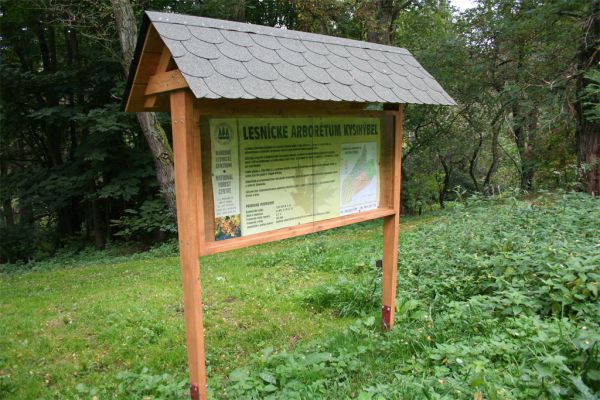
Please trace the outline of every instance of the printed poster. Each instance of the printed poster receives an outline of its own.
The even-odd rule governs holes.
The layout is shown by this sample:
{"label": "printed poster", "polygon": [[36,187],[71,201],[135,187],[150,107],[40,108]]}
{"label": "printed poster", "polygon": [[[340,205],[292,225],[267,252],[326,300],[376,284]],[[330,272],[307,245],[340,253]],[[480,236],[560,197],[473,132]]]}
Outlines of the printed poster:
{"label": "printed poster", "polygon": [[379,203],[379,183],[380,119],[367,117],[334,117],[330,118],[260,118],[210,119],[213,194],[215,207],[215,239],[220,240],[259,233],[360,212],[377,208]]}
{"label": "printed poster", "polygon": [[210,124],[211,138],[211,172],[214,202],[215,230],[215,240],[222,240],[241,236],[239,165],[237,123],[236,119],[222,119]]}

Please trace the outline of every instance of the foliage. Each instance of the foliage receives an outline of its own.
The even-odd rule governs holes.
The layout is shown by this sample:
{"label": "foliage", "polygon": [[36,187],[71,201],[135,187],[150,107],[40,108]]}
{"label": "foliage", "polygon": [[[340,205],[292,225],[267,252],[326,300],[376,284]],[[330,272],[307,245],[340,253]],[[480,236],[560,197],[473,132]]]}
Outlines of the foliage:
{"label": "foliage", "polygon": [[116,36],[110,38],[111,16],[102,12],[102,5],[88,3],[89,8],[68,0],[31,6],[30,2],[12,1],[1,2],[1,23],[0,76],[2,83],[0,94],[0,175],[2,218],[0,225],[12,237],[19,231],[26,232],[44,242],[24,241],[20,247],[2,248],[0,262],[23,260],[48,257],[60,247],[77,238],[83,245],[93,242],[97,248],[102,248],[113,237],[109,224],[110,219],[118,219],[126,209],[137,209],[158,192],[151,159],[148,154],[144,137],[134,123],[135,118],[120,111],[119,98],[124,88],[121,66],[115,53]]}
{"label": "foliage", "polygon": [[[371,222],[201,259],[209,384],[213,398],[324,398],[429,398],[469,398],[514,399],[545,398],[594,398],[600,391],[599,261],[597,228],[600,224],[598,200],[586,195],[571,193],[534,195],[520,201],[510,192],[492,198],[461,195],[464,202],[424,217],[402,218],[395,329],[382,335],[379,330],[379,276],[373,262],[381,256],[381,225]],[[0,304],[7,305],[0,326],[0,392],[7,398],[87,398],[92,397],[143,398],[172,398],[185,389],[186,365],[178,259],[175,242],[147,253],[119,256],[105,252],[72,253],[50,263],[32,263],[27,274],[11,273],[0,277]],[[359,315],[357,320],[341,315]]]}
{"label": "foliage", "polygon": [[[577,76],[594,74],[594,68],[583,68],[579,63],[580,43],[594,41],[588,36],[590,16],[594,2],[580,1],[496,1],[480,0],[476,6],[460,14],[454,13],[443,3],[423,1],[400,15],[396,21],[396,43],[409,49],[453,97],[458,103],[457,107],[409,107],[406,120],[406,132],[403,168],[403,204],[406,210],[417,211],[416,207],[438,201],[443,208],[445,200],[454,198],[451,188],[459,185],[469,192],[493,194],[511,187],[519,187],[526,190],[546,188],[572,188],[577,182],[576,165],[578,161],[575,146],[578,120],[572,109],[579,101]],[[593,110],[598,98],[591,96],[585,110]],[[588,89],[594,90],[592,80]]]}
{"label": "foliage", "polygon": [[349,280],[345,278],[341,278],[337,283],[319,286],[314,287],[305,294],[304,303],[309,307],[317,311],[322,311],[326,309],[330,309],[334,310],[334,315],[341,316],[350,316],[355,317],[364,316],[374,311],[380,306],[381,292],[381,278],[374,274],[364,275],[357,279]]}
{"label": "foliage", "polygon": [[53,237],[45,230],[39,229],[35,229],[30,225],[17,227],[13,226],[0,226],[0,250],[1,258],[7,263],[1,264],[0,269],[9,264],[25,260],[29,261],[37,259],[43,259],[49,257],[52,252],[52,248],[51,244]]}
{"label": "foliage", "polygon": [[160,232],[176,234],[177,230],[173,216],[166,207],[162,199],[151,199],[146,201],[140,206],[139,210],[131,209],[124,210],[124,215],[118,219],[112,221],[112,226],[118,229],[114,234],[116,236],[121,236],[127,239],[135,238],[139,240],[151,233]]}
{"label": "foliage", "polygon": [[[184,0],[131,0],[138,18],[145,8],[243,21],[365,40],[381,40],[409,49],[459,104],[455,107],[407,107],[403,159],[403,211],[415,213],[456,199],[456,186],[469,193],[497,194],[515,186],[531,191],[542,188],[573,189],[585,163],[575,149],[580,109],[590,121],[597,121],[597,71],[580,59],[582,42],[588,42],[593,3],[586,0],[551,1],[479,0],[475,8],[459,13],[446,1],[433,0],[376,2],[359,0],[290,2],[279,0]],[[73,240],[102,249],[108,242],[138,240],[146,242],[172,235],[174,222],[157,204],[160,197],[152,159],[135,117],[120,112],[120,102],[125,86],[116,27],[110,3],[89,0],[40,2],[5,0],[0,6],[0,87],[0,230],[7,243],[0,248],[0,263],[46,258]],[[586,87],[576,86],[581,76],[585,76]],[[17,240],[27,236],[36,237],[35,241]]]}
{"label": "foliage", "polygon": [[584,92],[582,95],[583,99],[583,103],[586,108],[585,114],[589,120],[600,120],[600,71],[596,70],[591,70],[586,74],[586,78],[591,82],[584,88]]}
{"label": "foliage", "polygon": [[[447,220],[425,226],[415,232],[401,235],[398,298],[395,330],[385,335],[379,335],[373,317],[358,321],[340,336],[305,346],[292,352],[275,352],[269,347],[255,361],[256,366],[234,370],[229,377],[228,398],[347,398],[449,398],[477,396],[502,399],[570,397],[591,398],[600,390],[600,327],[598,323],[600,300],[598,293],[600,279],[597,228],[600,218],[597,200],[586,195],[545,196],[523,202],[510,197],[493,200],[471,198],[468,206],[446,215]],[[309,303],[343,312],[348,306],[347,298],[360,298],[365,289],[354,279],[315,287],[309,291]],[[374,307],[367,301],[361,304],[363,314],[373,313]]]}
{"label": "foliage", "polygon": [[152,375],[148,373],[148,369],[144,367],[140,373],[128,372],[122,372],[117,375],[117,379],[120,381],[119,386],[119,396],[130,398],[156,398],[168,400],[169,399],[181,399],[188,395],[187,388],[188,384],[186,380],[178,381],[169,374]]}
{"label": "foliage", "polygon": [[81,248],[79,241],[74,241],[64,246],[51,256],[41,258],[37,260],[34,258],[26,262],[8,263],[0,264],[0,274],[22,274],[34,272],[41,272],[69,268],[77,268],[94,265],[120,263],[132,260],[139,260],[154,259],[158,257],[178,257],[179,251],[177,240],[172,239],[148,248],[140,247],[136,244],[118,244],[108,245],[104,250],[97,250],[92,247],[87,247]]}

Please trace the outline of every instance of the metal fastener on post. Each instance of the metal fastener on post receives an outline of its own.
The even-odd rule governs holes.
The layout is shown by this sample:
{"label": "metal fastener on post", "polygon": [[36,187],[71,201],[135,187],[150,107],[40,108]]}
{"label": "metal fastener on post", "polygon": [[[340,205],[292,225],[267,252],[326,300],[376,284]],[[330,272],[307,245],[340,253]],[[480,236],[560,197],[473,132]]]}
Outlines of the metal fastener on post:
{"label": "metal fastener on post", "polygon": [[382,308],[382,329],[385,330],[389,330],[391,325],[391,307],[389,306],[384,305]]}
{"label": "metal fastener on post", "polygon": [[190,387],[190,399],[193,400],[200,400],[200,395],[198,386],[194,384],[191,384]]}

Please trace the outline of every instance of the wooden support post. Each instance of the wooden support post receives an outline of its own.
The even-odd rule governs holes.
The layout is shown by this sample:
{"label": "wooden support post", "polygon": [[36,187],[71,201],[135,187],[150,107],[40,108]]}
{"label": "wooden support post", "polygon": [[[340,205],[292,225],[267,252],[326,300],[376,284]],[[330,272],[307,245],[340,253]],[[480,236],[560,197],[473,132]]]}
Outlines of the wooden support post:
{"label": "wooden support post", "polygon": [[383,267],[382,278],[383,284],[382,329],[388,330],[393,328],[395,312],[397,273],[398,249],[398,242],[400,215],[401,168],[402,154],[403,107],[401,104],[395,116],[394,131],[394,150],[392,192],[392,202],[395,212],[394,214],[384,218],[383,229]]}
{"label": "wooden support post", "polygon": [[200,278],[200,243],[204,243],[203,233],[204,219],[201,206],[202,198],[202,187],[200,155],[200,138],[199,125],[194,112],[194,98],[189,90],[179,90],[170,94],[174,158],[177,216],[180,251],[180,257],[184,302],[184,311],[186,330],[186,338],[190,379],[190,393],[193,400],[206,400],[206,379],[202,306]]}

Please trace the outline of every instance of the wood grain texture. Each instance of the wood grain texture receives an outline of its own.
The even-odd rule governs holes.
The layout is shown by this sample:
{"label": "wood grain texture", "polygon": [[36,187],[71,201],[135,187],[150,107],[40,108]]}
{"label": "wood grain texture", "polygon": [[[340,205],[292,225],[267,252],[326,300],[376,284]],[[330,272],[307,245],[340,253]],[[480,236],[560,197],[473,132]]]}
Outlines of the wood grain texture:
{"label": "wood grain texture", "polygon": [[[205,218],[204,230],[206,239],[205,246],[214,241],[215,231],[214,204],[214,198],[212,182],[212,158],[211,147],[210,128],[209,121],[205,118],[201,118],[199,124],[200,128],[201,152],[201,165],[204,172],[202,175],[203,195],[203,207]],[[196,110],[200,110],[199,104]]]}
{"label": "wood grain texture", "polygon": [[145,94],[146,96],[187,88],[188,85],[185,79],[179,70],[173,70],[156,74],[151,76],[146,87]]}
{"label": "wood grain texture", "polygon": [[141,56],[135,72],[133,84],[125,108],[125,112],[138,112],[147,111],[144,107],[145,99],[145,88],[151,75],[155,73],[158,64],[161,57],[162,52],[165,47],[155,28],[151,26],[145,38]]}
{"label": "wood grain texture", "polygon": [[389,321],[382,321],[383,329],[392,329],[394,324],[396,295],[397,275],[398,249],[398,240],[400,217],[401,173],[403,120],[403,109],[401,106],[396,113],[395,120],[394,156],[393,165],[392,198],[394,214],[384,218],[383,229],[383,294],[382,299],[383,307],[389,307]]}
{"label": "wood grain texture", "polygon": [[200,206],[202,197],[201,170],[200,161],[201,147],[197,121],[195,117],[194,106],[195,99],[189,90],[181,90],[170,94],[173,141],[178,231],[179,237],[181,270],[184,301],[184,310],[190,383],[198,386],[201,399],[206,399],[206,379],[202,306],[202,297],[200,279],[200,246],[204,241],[203,227],[204,223],[204,217]]}
{"label": "wood grain texture", "polygon": [[379,167],[380,173],[380,191],[379,206],[382,208],[394,208],[393,197],[394,156],[395,152],[394,146],[395,128],[393,115],[384,115],[381,124],[381,143]]}
{"label": "wood grain texture", "polygon": [[[153,75],[164,72],[168,71],[171,63],[172,58],[170,53],[166,46],[164,46],[159,59],[155,70]],[[158,95],[151,95],[146,97],[144,104],[144,109],[153,109],[157,107]]]}

